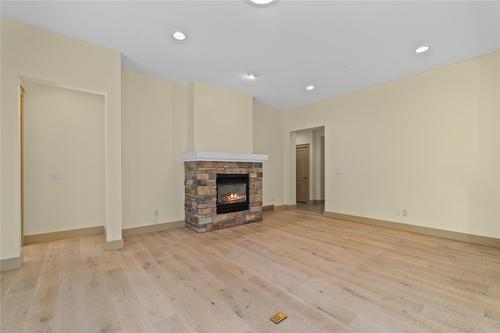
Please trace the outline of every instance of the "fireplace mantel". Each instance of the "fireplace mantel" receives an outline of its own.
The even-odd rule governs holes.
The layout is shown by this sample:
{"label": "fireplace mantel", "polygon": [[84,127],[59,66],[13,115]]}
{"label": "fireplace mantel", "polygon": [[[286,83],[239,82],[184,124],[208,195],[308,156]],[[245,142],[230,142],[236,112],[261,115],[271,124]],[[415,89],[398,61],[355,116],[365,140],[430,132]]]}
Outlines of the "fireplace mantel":
{"label": "fireplace mantel", "polygon": [[268,160],[268,154],[249,154],[227,153],[215,152],[199,150],[194,151],[190,151],[182,153],[182,160],[186,162],[197,161],[207,161],[230,162],[262,162]]}

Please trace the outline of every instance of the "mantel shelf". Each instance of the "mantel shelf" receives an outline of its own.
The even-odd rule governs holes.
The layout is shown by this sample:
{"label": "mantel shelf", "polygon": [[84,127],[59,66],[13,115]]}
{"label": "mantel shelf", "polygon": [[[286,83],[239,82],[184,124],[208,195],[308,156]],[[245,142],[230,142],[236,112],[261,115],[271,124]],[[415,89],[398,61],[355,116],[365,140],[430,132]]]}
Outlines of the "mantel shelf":
{"label": "mantel shelf", "polygon": [[190,161],[210,161],[233,162],[262,162],[268,160],[268,154],[249,154],[227,153],[215,152],[198,150],[196,151],[190,151],[182,153],[182,160],[187,162]]}

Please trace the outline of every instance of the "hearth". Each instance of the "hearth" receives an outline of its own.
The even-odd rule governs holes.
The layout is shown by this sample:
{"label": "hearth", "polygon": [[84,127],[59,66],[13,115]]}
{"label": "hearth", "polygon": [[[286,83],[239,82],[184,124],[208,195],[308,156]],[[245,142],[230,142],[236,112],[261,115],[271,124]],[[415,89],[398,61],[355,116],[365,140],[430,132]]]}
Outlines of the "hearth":
{"label": "hearth", "polygon": [[219,214],[249,210],[249,174],[217,174],[216,178],[217,192],[217,204],[216,208],[217,214]]}

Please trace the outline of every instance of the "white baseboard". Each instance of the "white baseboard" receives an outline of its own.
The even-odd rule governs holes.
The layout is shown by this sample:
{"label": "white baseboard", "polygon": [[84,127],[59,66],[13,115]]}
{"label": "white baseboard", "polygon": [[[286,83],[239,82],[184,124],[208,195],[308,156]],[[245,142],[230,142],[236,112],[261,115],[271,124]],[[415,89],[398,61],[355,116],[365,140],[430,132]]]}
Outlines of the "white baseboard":
{"label": "white baseboard", "polygon": [[16,269],[19,269],[22,265],[22,255],[18,257],[9,258],[5,259],[0,259],[0,270],[1,272],[8,271]]}

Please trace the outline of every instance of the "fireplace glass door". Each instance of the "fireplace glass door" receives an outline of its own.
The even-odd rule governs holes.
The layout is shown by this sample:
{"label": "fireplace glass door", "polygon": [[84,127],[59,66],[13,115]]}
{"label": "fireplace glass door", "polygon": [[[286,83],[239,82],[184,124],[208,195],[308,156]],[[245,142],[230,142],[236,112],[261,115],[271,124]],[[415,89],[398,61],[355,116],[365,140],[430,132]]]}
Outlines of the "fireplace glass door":
{"label": "fireplace glass door", "polygon": [[248,174],[217,174],[217,214],[247,210],[249,207],[249,178]]}

